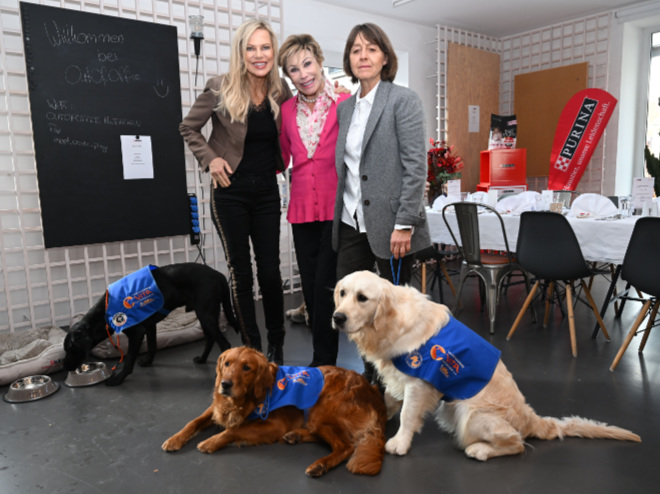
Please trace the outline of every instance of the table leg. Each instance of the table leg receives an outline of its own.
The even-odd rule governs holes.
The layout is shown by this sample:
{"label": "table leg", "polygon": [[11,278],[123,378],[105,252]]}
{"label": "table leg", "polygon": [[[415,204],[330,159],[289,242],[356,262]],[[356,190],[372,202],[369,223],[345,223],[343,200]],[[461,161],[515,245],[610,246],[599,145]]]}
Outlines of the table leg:
{"label": "table leg", "polygon": [[[605,299],[601,308],[600,313],[601,318],[604,317],[611,299],[612,295],[621,272],[622,266],[620,263],[616,268],[612,277],[611,283],[608,289]],[[594,329],[592,334],[592,338],[596,338],[600,328],[599,323],[597,322]]]}

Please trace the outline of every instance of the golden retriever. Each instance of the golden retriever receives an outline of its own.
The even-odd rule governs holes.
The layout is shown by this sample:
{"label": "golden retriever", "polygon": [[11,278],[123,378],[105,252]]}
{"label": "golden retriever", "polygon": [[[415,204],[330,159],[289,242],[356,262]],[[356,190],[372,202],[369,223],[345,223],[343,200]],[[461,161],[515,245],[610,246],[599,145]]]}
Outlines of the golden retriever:
{"label": "golden retriever", "polygon": [[[450,322],[451,314],[447,307],[433,302],[414,288],[395,286],[371,272],[361,271],[347,276],[337,283],[334,294],[336,307],[333,317],[333,327],[346,333],[349,339],[355,342],[362,356],[376,366],[385,387],[385,400],[389,419],[400,409],[400,426],[397,433],[386,442],[386,451],[391,454],[404,455],[409,451],[414,433],[421,431],[425,414],[434,412],[439,425],[454,435],[458,445],[468,457],[483,461],[492,457],[523,453],[525,438],[555,439],[570,436],[641,441],[639,436],[627,430],[578,417],[559,418],[539,417],[526,401],[496,350],[490,379],[485,378],[483,388],[471,397],[440,402],[443,394],[427,381],[400,371],[393,363],[394,358],[414,352],[443,329]],[[473,338],[482,339],[468,329]]]}
{"label": "golden retriever", "polygon": [[316,461],[306,469],[306,475],[318,478],[348,458],[347,469],[354,474],[375,475],[380,472],[385,452],[385,436],[386,410],[381,393],[357,372],[331,366],[318,367],[323,376],[323,386],[315,405],[305,411],[289,405],[274,409],[259,418],[249,418],[250,414],[271,398],[279,368],[276,364],[268,362],[262,353],[246,347],[238,347],[226,351],[219,356],[212,404],[202,415],[188,423],[182,430],[164,442],[162,449],[166,451],[177,451],[200,431],[214,424],[224,427],[223,431],[199,443],[196,448],[203,453],[212,453],[230,444],[243,445],[269,444],[279,442],[292,444],[304,442],[324,441],[331,447],[332,453]]}

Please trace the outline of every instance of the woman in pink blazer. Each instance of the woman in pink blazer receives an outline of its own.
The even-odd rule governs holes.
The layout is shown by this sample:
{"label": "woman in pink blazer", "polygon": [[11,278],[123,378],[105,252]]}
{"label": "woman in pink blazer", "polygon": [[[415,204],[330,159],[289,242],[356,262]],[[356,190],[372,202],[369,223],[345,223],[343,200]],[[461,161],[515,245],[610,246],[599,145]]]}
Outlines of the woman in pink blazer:
{"label": "woman in pink blazer", "polygon": [[311,366],[336,365],[338,346],[338,333],[331,328],[331,320],[334,304],[332,297],[333,289],[336,282],[336,255],[332,248],[332,228],[337,182],[335,163],[335,152],[338,130],[336,112],[338,103],[348,98],[350,94],[337,94],[330,82],[325,79],[322,68],[323,54],[317,42],[308,34],[288,36],[279,51],[278,62],[298,91],[297,96],[283,103],[281,107],[282,124],[280,138],[284,163],[292,162],[290,199],[287,218],[291,224],[304,298],[308,313],[313,337],[313,354]]}

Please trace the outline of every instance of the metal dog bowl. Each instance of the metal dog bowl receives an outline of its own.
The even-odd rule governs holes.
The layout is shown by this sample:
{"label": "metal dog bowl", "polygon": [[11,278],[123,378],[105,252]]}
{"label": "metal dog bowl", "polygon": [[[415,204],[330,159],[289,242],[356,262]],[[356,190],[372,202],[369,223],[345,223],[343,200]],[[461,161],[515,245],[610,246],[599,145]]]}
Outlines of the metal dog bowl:
{"label": "metal dog bowl", "polygon": [[54,393],[59,389],[59,385],[52,380],[49,376],[43,375],[36,375],[19,379],[15,381],[9,386],[9,390],[3,397],[6,402],[13,403],[19,403],[33,401],[46,397]]}
{"label": "metal dog bowl", "polygon": [[83,364],[75,370],[69,372],[64,384],[69,387],[81,387],[94,385],[104,381],[111,376],[112,372],[103,362],[89,362]]}

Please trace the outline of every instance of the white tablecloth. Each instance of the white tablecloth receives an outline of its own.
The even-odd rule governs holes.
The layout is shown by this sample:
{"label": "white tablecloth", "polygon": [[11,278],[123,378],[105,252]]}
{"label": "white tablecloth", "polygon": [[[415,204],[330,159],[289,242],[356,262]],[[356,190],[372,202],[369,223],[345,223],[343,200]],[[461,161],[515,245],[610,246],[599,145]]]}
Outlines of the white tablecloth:
{"label": "white tablecloth", "polygon": [[[634,216],[614,221],[599,220],[588,218],[567,218],[573,229],[580,244],[585,260],[621,264],[632,233],[633,227],[639,216]],[[506,250],[497,216],[491,213],[479,214],[480,237],[481,249]],[[436,243],[452,244],[454,243],[443,220],[441,211],[427,209],[427,215],[432,241]],[[503,214],[502,218],[505,226],[510,249],[515,252],[520,220],[520,215]],[[460,239],[455,215],[448,211],[447,218],[455,234]]]}

